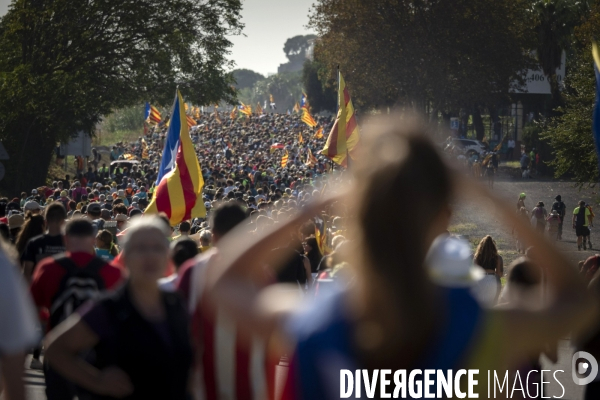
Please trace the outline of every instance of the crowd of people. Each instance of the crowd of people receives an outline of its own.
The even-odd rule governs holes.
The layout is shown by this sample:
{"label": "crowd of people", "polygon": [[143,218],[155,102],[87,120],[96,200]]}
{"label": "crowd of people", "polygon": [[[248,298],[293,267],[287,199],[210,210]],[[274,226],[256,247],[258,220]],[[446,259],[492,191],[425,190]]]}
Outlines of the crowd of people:
{"label": "crowd of people", "polygon": [[[114,145],[105,162],[96,149],[88,170],[12,199],[0,199],[0,319],[9,323],[0,325],[0,360],[8,399],[25,399],[21,376],[26,352],[32,351],[30,367],[44,370],[47,399],[233,399],[339,399],[340,369],[432,369],[475,368],[505,370],[534,369],[536,358],[569,332],[583,343],[596,335],[598,303],[596,295],[557,249],[533,228],[522,193],[516,211],[448,167],[423,124],[405,119],[364,126],[363,154],[349,169],[335,168],[318,153],[325,142],[294,115],[271,114],[237,119],[213,114],[200,119],[191,133],[202,168],[207,216],[171,226],[166,215],[143,215],[152,196],[167,128],[158,126],[133,143]],[[473,193],[494,205],[507,225],[511,226],[525,255],[506,267],[492,236],[484,237],[473,253],[469,244],[448,234],[453,199],[457,193]],[[539,203],[530,215],[548,222],[554,213],[560,217],[554,233],[559,240],[567,208],[558,196],[550,216]],[[580,204],[572,216],[585,247],[585,239],[592,211]],[[588,261],[581,274],[594,283],[597,262]],[[276,370],[286,358],[286,381],[277,388]],[[319,124],[326,133],[334,121],[319,117]],[[413,199],[409,209],[399,206],[400,199]],[[290,157],[286,165],[280,161],[285,151]],[[507,284],[502,289],[501,278],[507,275]]]}

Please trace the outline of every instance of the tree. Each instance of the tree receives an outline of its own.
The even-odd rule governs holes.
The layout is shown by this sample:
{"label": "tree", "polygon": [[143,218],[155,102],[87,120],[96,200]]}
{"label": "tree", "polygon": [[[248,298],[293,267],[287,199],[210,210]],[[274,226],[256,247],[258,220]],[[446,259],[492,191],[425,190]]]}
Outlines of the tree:
{"label": "tree", "polygon": [[451,1],[394,0],[370,1],[319,0],[313,7],[309,25],[317,31],[319,36],[315,49],[315,57],[325,63],[332,76],[339,65],[350,88],[357,108],[373,108],[393,106],[409,106],[423,112],[428,104],[435,110],[457,113],[460,108],[470,110],[477,107],[491,106],[507,101],[510,85],[523,85],[523,73],[532,61],[526,50],[533,46],[526,16],[528,0],[461,0]]}
{"label": "tree", "polygon": [[265,79],[264,76],[251,70],[247,69],[235,69],[232,73],[236,83],[235,87],[239,90],[247,88],[251,88],[259,81]]}
{"label": "tree", "polygon": [[285,64],[281,64],[278,69],[278,73],[285,72],[290,72],[301,71],[303,64],[307,57],[307,51],[310,46],[310,41],[315,39],[316,35],[297,35],[297,36],[287,39],[284,45],[284,52],[289,61]]}
{"label": "tree", "polygon": [[46,173],[56,142],[66,141],[78,131],[92,132],[99,119],[113,110],[150,100],[159,104],[171,104],[177,85],[187,100],[197,104],[209,104],[223,99],[232,103],[235,98],[231,75],[226,72],[233,64],[226,59],[231,44],[226,35],[240,33],[240,0],[215,0],[208,3],[188,0],[91,0],[80,2],[65,0],[14,0],[8,12],[0,22],[0,139],[11,157],[1,188],[12,193],[44,183]]}
{"label": "tree", "polygon": [[568,70],[565,80],[565,88],[563,92],[564,106],[557,109],[558,115],[550,119],[546,124],[542,138],[548,141],[554,149],[555,159],[550,163],[555,169],[555,176],[560,177],[571,173],[580,186],[597,182],[599,178],[598,159],[592,134],[592,117],[595,100],[595,87],[596,83],[591,52],[591,39],[600,36],[600,4],[595,4],[581,25],[575,28],[575,35],[573,39],[573,47],[574,53],[568,62]]}
{"label": "tree", "polygon": [[[327,81],[327,72],[323,65],[317,61],[313,61],[307,60],[304,64],[302,78],[303,84],[312,112],[317,113],[323,111],[336,112],[337,104],[337,95],[334,89],[336,82],[332,80]],[[322,76],[325,82],[320,81]]]}
{"label": "tree", "polygon": [[295,102],[299,101],[302,91],[301,72],[291,72],[289,73],[279,73],[257,82],[252,89],[244,89],[238,94],[238,98],[246,104],[250,104],[254,107],[258,102],[263,105],[265,101],[269,102],[271,94],[279,112],[284,112],[289,109],[291,110]]}
{"label": "tree", "polygon": [[590,5],[588,0],[534,0],[530,9],[535,26],[537,37],[536,53],[540,65],[550,84],[553,108],[559,107],[562,103],[558,79],[555,72],[560,66],[563,51],[570,48],[574,28],[581,23],[581,18],[589,12]]}

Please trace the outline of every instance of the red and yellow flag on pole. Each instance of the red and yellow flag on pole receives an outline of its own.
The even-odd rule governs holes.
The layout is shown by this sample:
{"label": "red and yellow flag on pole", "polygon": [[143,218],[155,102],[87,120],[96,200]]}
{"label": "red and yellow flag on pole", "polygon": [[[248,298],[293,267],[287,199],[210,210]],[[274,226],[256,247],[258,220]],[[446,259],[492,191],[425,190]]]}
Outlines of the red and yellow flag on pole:
{"label": "red and yellow flag on pole", "polygon": [[307,148],[307,160],[305,165],[312,167],[318,164],[318,162],[317,158],[313,155],[311,150],[309,149],[311,148]]}
{"label": "red and yellow flag on pole", "polygon": [[304,143],[303,137],[301,133],[300,131],[298,139],[298,143],[300,144]]}
{"label": "red and yellow flag on pole", "polygon": [[286,167],[289,159],[289,155],[287,149],[284,155],[281,160],[281,167],[284,168]]}
{"label": "red and yellow flag on pole", "polygon": [[222,124],[222,120],[220,118],[219,113],[215,108],[215,112],[214,113],[216,122],[219,122],[217,123]]}
{"label": "red and yellow flag on pole", "polygon": [[336,120],[327,140],[326,144],[321,153],[329,158],[336,163],[343,166],[347,166],[347,156],[354,158],[354,154],[360,139],[358,126],[356,122],[355,114],[351,99],[346,85],[341,73],[339,73],[338,102],[339,108]]}
{"label": "red and yellow flag on pole", "polygon": [[309,126],[313,128],[317,126],[317,122],[314,119],[310,113],[307,108],[302,108],[302,115],[301,120]]}
{"label": "red and yellow flag on pole", "polygon": [[300,112],[300,106],[298,102],[296,102],[293,108],[293,112],[297,112],[296,113]]}
{"label": "red and yellow flag on pole", "polygon": [[316,132],[314,136],[314,138],[319,139],[323,138],[323,127],[319,127],[319,128]]}
{"label": "red and yellow flag on pole", "polygon": [[255,110],[257,115],[262,115],[263,113],[263,109],[260,104],[260,102],[257,102],[257,105]]}
{"label": "red and yellow flag on pole", "polygon": [[153,198],[145,212],[149,214],[165,212],[173,226],[183,221],[198,217],[204,217],[206,213],[202,196],[202,191],[204,183],[199,162],[190,137],[183,99],[178,90],[174,106],[168,134],[168,141],[177,140],[179,144],[175,145],[176,155],[169,161],[174,163],[174,168],[162,177],[155,190]]}
{"label": "red and yellow flag on pole", "polygon": [[235,119],[238,114],[238,109],[235,107],[234,107],[231,112],[230,115],[230,119]]}

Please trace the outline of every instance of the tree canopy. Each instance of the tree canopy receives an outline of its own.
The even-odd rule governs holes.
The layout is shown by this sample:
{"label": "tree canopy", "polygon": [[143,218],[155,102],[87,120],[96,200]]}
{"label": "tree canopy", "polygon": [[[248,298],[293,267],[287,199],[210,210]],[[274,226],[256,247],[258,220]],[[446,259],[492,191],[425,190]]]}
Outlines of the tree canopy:
{"label": "tree canopy", "polygon": [[325,63],[332,74],[339,65],[349,86],[353,88],[353,99],[358,107],[373,108],[398,105],[414,107],[423,111],[427,103],[433,104],[434,108],[447,111],[497,103],[507,98],[510,86],[522,83],[521,75],[532,61],[527,50],[533,47],[531,31],[527,19],[528,0],[461,0],[451,1],[389,0],[376,1],[360,0],[350,2],[342,0],[318,0],[311,11],[310,24],[319,34],[314,56]]}
{"label": "tree canopy", "polygon": [[0,184],[1,188],[16,191],[27,185],[43,184],[50,158],[57,142],[67,140],[79,130],[91,132],[100,118],[115,109],[149,100],[161,104],[171,104],[177,85],[186,99],[197,104],[210,104],[222,99],[233,102],[235,98],[232,76],[226,71],[233,65],[227,58],[231,44],[226,35],[239,33],[242,27],[240,20],[241,0],[211,0],[203,1],[181,0],[92,0],[77,2],[66,0],[13,0],[8,12],[0,21],[0,139],[11,156],[5,179]]}
{"label": "tree canopy", "polygon": [[265,76],[254,71],[247,69],[237,69],[232,72],[233,76],[236,83],[235,87],[239,90],[253,87],[255,83],[261,80],[265,79]]}
{"label": "tree canopy", "polygon": [[278,72],[291,72],[300,71],[306,58],[306,53],[310,46],[310,41],[315,39],[317,35],[298,35],[286,40],[283,50],[289,60],[287,63],[279,65]]}
{"label": "tree canopy", "polygon": [[551,164],[555,169],[556,176],[560,177],[566,174],[572,174],[580,185],[597,182],[599,177],[598,160],[592,134],[592,117],[595,100],[595,87],[596,83],[591,52],[592,39],[600,36],[600,4],[595,4],[583,22],[575,30],[575,35],[571,38],[573,53],[568,62],[568,71],[565,81],[565,89],[563,93],[564,106],[557,109],[558,115],[547,121],[542,137],[550,143],[554,150],[555,158]]}

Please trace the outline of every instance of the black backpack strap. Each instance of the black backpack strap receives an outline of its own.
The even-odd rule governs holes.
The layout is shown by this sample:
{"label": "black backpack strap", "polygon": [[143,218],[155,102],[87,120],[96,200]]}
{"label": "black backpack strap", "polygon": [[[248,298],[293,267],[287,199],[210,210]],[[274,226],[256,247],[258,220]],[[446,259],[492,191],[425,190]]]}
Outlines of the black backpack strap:
{"label": "black backpack strap", "polygon": [[105,287],[104,281],[100,276],[100,270],[106,265],[106,261],[98,257],[94,256],[91,261],[87,264],[85,268],[90,272],[95,275],[99,277],[98,281],[99,289],[103,290]]}
{"label": "black backpack strap", "polygon": [[62,253],[52,256],[55,262],[65,269],[67,271],[67,275],[72,273],[78,269],[79,268],[75,263],[73,260],[68,257],[67,257],[65,253]]}

